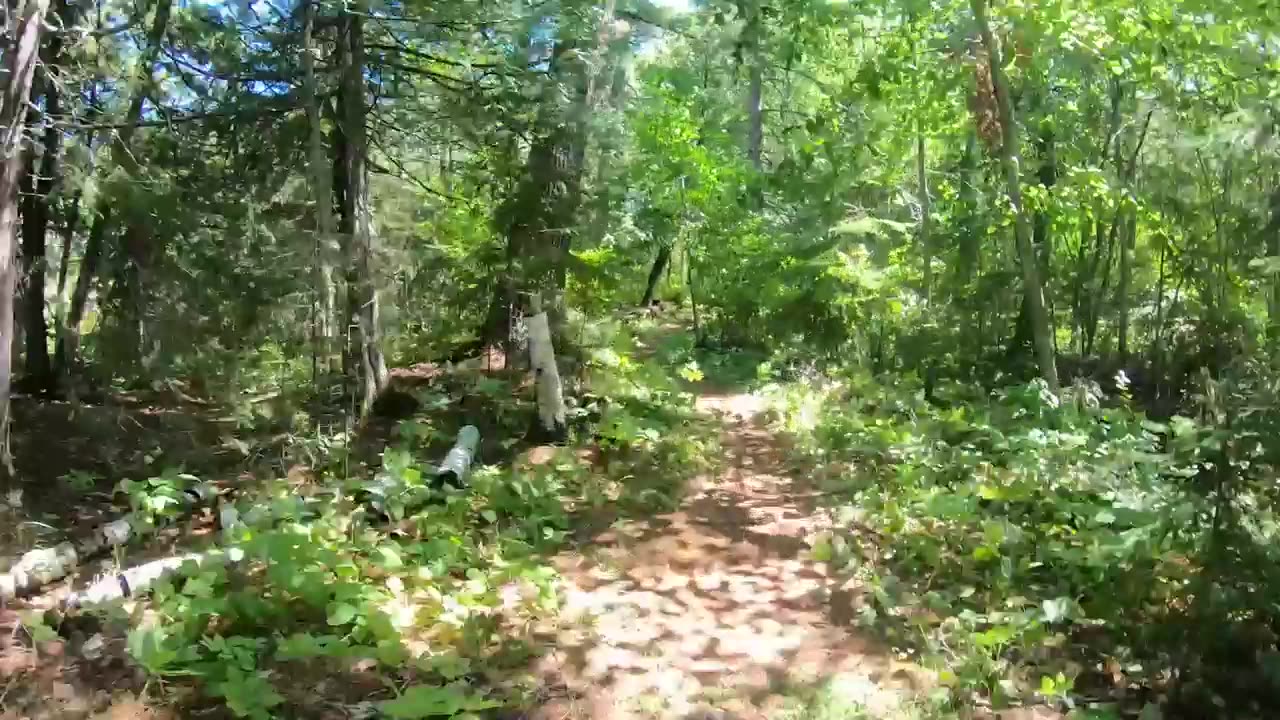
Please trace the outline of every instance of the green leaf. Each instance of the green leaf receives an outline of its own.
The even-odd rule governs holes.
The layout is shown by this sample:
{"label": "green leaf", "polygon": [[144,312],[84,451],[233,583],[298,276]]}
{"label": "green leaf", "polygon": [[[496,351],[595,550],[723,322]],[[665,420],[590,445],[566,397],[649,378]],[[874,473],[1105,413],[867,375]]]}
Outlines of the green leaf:
{"label": "green leaf", "polygon": [[485,519],[489,524],[495,524],[497,521],[497,516],[496,512],[490,509],[486,509],[481,512],[481,517]]}
{"label": "green leaf", "polygon": [[834,554],[833,547],[829,536],[824,535],[815,541],[811,550],[811,555],[814,561],[824,563],[831,561]]}
{"label": "green leaf", "polygon": [[22,624],[27,630],[31,636],[32,640],[37,643],[41,643],[53,641],[59,637],[56,631],[45,623],[42,614],[37,611],[28,611],[21,614]]}
{"label": "green leaf", "polygon": [[378,553],[381,565],[387,569],[396,569],[405,566],[398,550],[390,546],[385,545],[378,548]]}
{"label": "green leaf", "polygon": [[276,651],[276,657],[281,660],[302,660],[331,655],[337,649],[344,647],[340,638],[332,635],[314,636],[308,633],[296,633],[280,641]]}
{"label": "green leaf", "polygon": [[500,704],[470,693],[458,684],[446,686],[415,686],[408,689],[396,699],[379,703],[379,710],[395,720],[414,720],[436,716],[452,716],[465,711],[476,711],[499,707]]}
{"label": "green leaf", "polygon": [[349,603],[337,602],[329,604],[327,621],[330,626],[341,626],[349,623],[357,616],[357,608]]}
{"label": "green leaf", "polygon": [[1007,625],[1002,625],[993,627],[981,633],[977,633],[973,637],[974,642],[982,647],[989,648],[994,648],[1006,645],[1016,636],[1016,631],[1014,627]]}
{"label": "green leaf", "polygon": [[1054,679],[1048,676],[1042,676],[1041,679],[1039,692],[1043,695],[1048,696],[1056,695],[1056,683]]}

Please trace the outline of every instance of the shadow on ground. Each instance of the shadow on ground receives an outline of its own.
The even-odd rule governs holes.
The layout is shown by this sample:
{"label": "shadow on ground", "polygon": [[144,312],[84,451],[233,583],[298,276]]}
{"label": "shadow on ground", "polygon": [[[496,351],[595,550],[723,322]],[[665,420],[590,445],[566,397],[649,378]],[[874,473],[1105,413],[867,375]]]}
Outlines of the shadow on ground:
{"label": "shadow on ground", "polygon": [[830,525],[814,494],[788,476],[777,439],[750,416],[760,409],[749,395],[702,395],[698,407],[723,418],[723,462],[718,472],[698,478],[680,509],[642,521],[622,519],[556,561],[568,587],[565,612],[555,636],[545,640],[551,648],[535,667],[544,688],[541,705],[527,717],[560,720],[564,718],[757,718],[790,716],[825,684],[838,677],[847,701],[872,717],[892,717],[927,680],[917,666],[901,662],[877,641],[839,626],[832,601],[834,582],[823,565],[807,559],[807,536]]}

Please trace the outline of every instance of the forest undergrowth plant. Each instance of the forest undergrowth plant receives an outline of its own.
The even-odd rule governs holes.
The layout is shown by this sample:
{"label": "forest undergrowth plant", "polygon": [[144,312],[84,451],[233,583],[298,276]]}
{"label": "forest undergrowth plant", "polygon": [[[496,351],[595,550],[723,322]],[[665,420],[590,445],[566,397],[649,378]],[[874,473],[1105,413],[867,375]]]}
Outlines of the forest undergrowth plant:
{"label": "forest undergrowth plant", "polygon": [[[526,528],[494,510],[503,500],[488,493],[514,484],[508,477],[501,483],[478,483],[469,496],[454,495],[415,511],[404,523],[382,528],[355,521],[352,502],[339,494],[300,499],[283,480],[253,503],[267,510],[228,533],[223,561],[195,564],[153,586],[149,600],[151,625],[132,630],[130,652],[148,672],[161,677],[191,675],[239,717],[268,717],[272,708],[283,703],[304,712],[309,699],[286,681],[293,663],[339,671],[352,664],[365,664],[390,680],[408,673],[423,687],[449,687],[455,696],[468,686],[457,684],[473,661],[500,662],[504,628],[520,626],[520,617],[553,613],[557,602],[555,573],[540,560]],[[464,692],[463,709],[479,704],[481,689]],[[431,712],[416,716],[402,703],[393,706],[399,717],[428,717]],[[536,514],[533,509],[507,508],[519,517]],[[415,459],[398,456],[390,466],[414,464]]]}
{"label": "forest undergrowth plant", "polygon": [[[1152,423],[1123,405],[1100,404],[1087,388],[1057,396],[1038,383],[998,390],[987,402],[940,408],[924,401],[913,386],[880,385],[856,374],[835,377],[825,385],[784,385],[772,392],[776,424],[795,438],[797,449],[821,472],[846,524],[815,540],[815,555],[839,566],[870,588],[860,616],[862,623],[930,656],[959,700],[976,694],[1006,705],[1038,696],[1066,704],[1098,697],[1111,675],[1165,694],[1176,689],[1171,679],[1192,654],[1175,650],[1195,637],[1224,637],[1204,630],[1246,616],[1267,627],[1270,617],[1257,597],[1231,588],[1260,587],[1269,566],[1258,554],[1275,525],[1253,521],[1271,500],[1244,479],[1271,467],[1253,430],[1205,430],[1185,417],[1168,424]],[[1266,637],[1249,650],[1256,684],[1261,658],[1275,652]],[[1253,412],[1236,411],[1254,422],[1274,422],[1259,403]],[[1252,507],[1247,524],[1229,507]]]}
{"label": "forest undergrowth plant", "polygon": [[[148,589],[146,622],[130,630],[129,653],[156,680],[192,677],[205,695],[220,699],[235,716],[253,718],[312,711],[322,699],[291,685],[289,676],[301,673],[341,674],[357,666],[383,680],[389,694],[380,707],[390,717],[414,718],[475,712],[503,700],[489,695],[478,671],[517,665],[539,651],[533,630],[555,616],[559,606],[558,577],[547,559],[567,541],[578,511],[615,504],[621,513],[672,507],[690,476],[706,465],[712,428],[694,414],[691,397],[674,378],[680,368],[618,354],[591,367],[586,385],[592,393],[611,393],[596,436],[581,436],[585,445],[612,444],[613,460],[606,468],[581,461],[584,444],[563,448],[546,464],[479,467],[462,491],[432,486],[439,403],[398,425],[382,455],[380,467],[368,476],[332,481],[320,463],[316,483],[301,486],[286,476],[236,498],[219,546]],[[153,483],[131,484],[135,505],[163,514],[190,482],[169,472]],[[135,621],[106,610],[126,625]]]}

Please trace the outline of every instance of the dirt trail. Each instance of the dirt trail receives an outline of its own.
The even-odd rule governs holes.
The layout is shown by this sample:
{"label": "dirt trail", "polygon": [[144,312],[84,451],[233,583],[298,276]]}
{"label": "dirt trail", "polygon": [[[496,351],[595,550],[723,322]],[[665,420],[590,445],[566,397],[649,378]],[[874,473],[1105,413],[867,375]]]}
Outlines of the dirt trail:
{"label": "dirt trail", "polygon": [[838,682],[841,698],[865,709],[870,717],[895,717],[917,674],[871,640],[832,622],[833,581],[822,564],[808,560],[806,537],[830,522],[814,505],[813,495],[788,475],[777,441],[754,416],[760,407],[756,397],[724,394],[699,397],[699,409],[723,418],[723,466],[715,477],[702,478],[678,511],[643,522],[618,523],[581,552],[562,557],[559,565],[568,585],[567,624],[539,668],[551,695],[535,716],[544,719],[741,718],[795,717],[796,705]]}

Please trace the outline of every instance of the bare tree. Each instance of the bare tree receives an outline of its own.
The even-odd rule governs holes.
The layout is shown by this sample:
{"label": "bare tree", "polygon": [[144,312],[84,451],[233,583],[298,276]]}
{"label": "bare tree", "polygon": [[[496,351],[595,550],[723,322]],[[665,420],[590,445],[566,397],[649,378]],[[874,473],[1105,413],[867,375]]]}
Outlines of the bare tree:
{"label": "bare tree", "polygon": [[317,0],[305,0],[302,60],[304,77],[303,88],[309,131],[308,137],[310,189],[312,199],[315,204],[315,226],[316,316],[314,320],[315,360],[319,369],[325,371],[331,370],[330,363],[333,357],[337,333],[335,315],[336,298],[333,273],[333,253],[332,244],[335,233],[333,209],[332,172],[328,165],[324,144],[318,84],[315,67],[316,49],[314,36],[317,12]]}
{"label": "bare tree", "polygon": [[18,225],[18,191],[23,164],[22,146],[30,89],[38,62],[40,39],[49,0],[18,0],[4,17],[2,43],[3,66],[0,70],[0,479],[7,483],[14,473],[9,439],[12,341],[14,330],[14,299],[17,276],[15,245]]}
{"label": "bare tree", "polygon": [[344,178],[346,213],[351,232],[347,247],[348,311],[353,329],[349,350],[351,370],[358,371],[360,384],[358,398],[362,415],[367,413],[387,382],[388,373],[381,349],[379,300],[373,276],[373,250],[376,237],[369,192],[368,149],[366,127],[367,101],[364,75],[365,63],[363,15],[366,11],[362,3],[344,12],[343,25],[342,81],[343,85],[341,122],[346,145]]}

